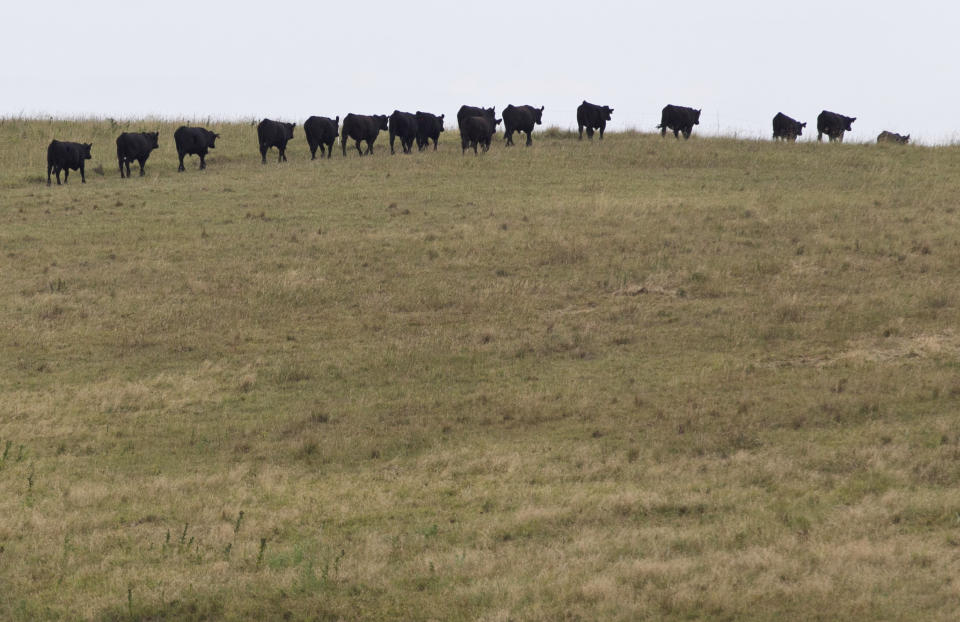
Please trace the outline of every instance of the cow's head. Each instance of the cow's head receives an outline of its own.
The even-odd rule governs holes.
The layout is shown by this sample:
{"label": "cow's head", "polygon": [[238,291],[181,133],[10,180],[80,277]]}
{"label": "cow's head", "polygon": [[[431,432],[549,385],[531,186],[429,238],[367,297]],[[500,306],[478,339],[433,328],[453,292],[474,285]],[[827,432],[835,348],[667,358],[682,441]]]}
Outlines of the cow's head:
{"label": "cow's head", "polygon": [[215,149],[215,143],[216,139],[220,137],[220,135],[211,131],[207,131],[208,143],[209,141],[208,148]]}
{"label": "cow's head", "polygon": [[901,143],[906,144],[908,143],[910,139],[910,135],[905,135],[907,136],[901,136],[900,141]]}
{"label": "cow's head", "polygon": [[492,121],[496,120],[495,119],[495,107],[490,107],[492,108],[482,109],[485,116],[491,120]]}
{"label": "cow's head", "polygon": [[601,110],[602,114],[602,120],[611,120],[611,116],[614,110],[608,106],[604,106]]}
{"label": "cow's head", "polygon": [[698,109],[694,111],[695,113],[693,124],[697,125],[699,122],[702,109]]}
{"label": "cow's head", "polygon": [[291,139],[293,138],[293,131],[296,124],[294,123],[282,123],[285,129],[286,138]]}
{"label": "cow's head", "polygon": [[851,128],[852,123],[856,120],[856,117],[843,117],[843,118],[845,122],[845,130],[848,131],[852,131],[852,126]]}
{"label": "cow's head", "polygon": [[334,134],[335,136],[339,136],[339,121],[340,117],[338,115],[334,120],[335,130]]}
{"label": "cow's head", "polygon": [[92,159],[91,152],[92,143],[86,144],[86,143],[82,145],[82,149],[81,153],[82,159]]}
{"label": "cow's head", "polygon": [[502,119],[495,119],[494,123],[494,127],[501,124],[503,120]]}
{"label": "cow's head", "polygon": [[536,124],[542,124],[542,114],[544,109],[543,105],[538,109],[533,109],[533,113]]}
{"label": "cow's head", "polygon": [[150,150],[154,149],[159,148],[158,139],[158,132],[149,132],[144,134],[148,139]]}
{"label": "cow's head", "polygon": [[444,131],[444,119],[445,115],[441,113],[437,119],[437,129],[440,133]]}
{"label": "cow's head", "polygon": [[385,115],[373,115],[373,119],[374,119],[377,127],[381,130],[388,130],[388,117]]}

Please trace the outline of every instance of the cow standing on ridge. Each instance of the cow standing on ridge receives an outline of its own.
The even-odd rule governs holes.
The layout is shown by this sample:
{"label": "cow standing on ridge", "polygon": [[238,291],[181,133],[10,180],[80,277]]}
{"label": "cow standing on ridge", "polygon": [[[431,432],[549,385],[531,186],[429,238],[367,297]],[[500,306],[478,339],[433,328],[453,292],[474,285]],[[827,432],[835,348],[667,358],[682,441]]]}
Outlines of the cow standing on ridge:
{"label": "cow standing on ridge", "polygon": [[464,119],[460,129],[462,150],[462,154],[465,153],[466,148],[472,147],[476,156],[478,145],[482,146],[484,152],[488,152],[492,138],[496,131],[496,126],[502,122],[502,119],[494,119],[487,115],[481,116],[472,116]]}
{"label": "cow standing on ridge", "polygon": [[124,176],[124,165],[126,169],[126,178],[130,178],[130,162],[135,160],[139,163],[140,171],[139,176],[145,176],[144,166],[152,150],[158,148],[158,132],[138,133],[131,133],[123,132],[116,140],[118,165],[122,179]]}
{"label": "cow standing on ridge", "polygon": [[311,153],[311,159],[314,160],[318,146],[321,152],[321,159],[326,152],[327,159],[331,158],[333,145],[337,136],[339,135],[339,115],[334,119],[330,119],[326,117],[312,116],[307,119],[303,126],[304,131]]}
{"label": "cow standing on ridge", "polygon": [[[341,143],[343,156],[346,156],[347,141],[351,139],[355,140],[356,147],[360,156],[367,154],[373,154],[373,144],[381,130],[388,131],[388,117],[384,115],[356,115],[349,112],[344,119],[341,130]],[[360,141],[365,141],[368,145],[365,153],[361,148]]]}
{"label": "cow standing on ridge", "polygon": [[266,164],[266,154],[270,147],[276,147],[279,153],[277,162],[286,161],[285,151],[287,143],[293,136],[294,123],[280,122],[265,118],[258,124],[257,129],[259,148],[262,158],[262,164]]}
{"label": "cow standing on ridge", "polygon": [[430,113],[418,111],[416,112],[417,128],[417,137],[416,137],[418,149],[421,151],[428,147],[430,140],[433,140],[434,151],[436,151],[440,133],[444,132],[444,127],[443,123],[445,115],[442,114],[438,116]]}
{"label": "cow standing on ridge", "polygon": [[403,153],[408,154],[412,152],[412,147],[417,136],[417,117],[411,113],[396,110],[389,116],[389,135],[391,155],[394,155],[395,138],[399,136]]}
{"label": "cow standing on ridge", "polygon": [[57,185],[61,185],[60,176],[60,171],[64,170],[64,177],[63,184],[67,183],[70,170],[79,170],[81,175],[82,183],[85,183],[85,160],[91,159],[91,150],[92,144],[69,142],[62,142],[54,139],[47,148],[47,186],[51,185],[51,171],[56,175]]}
{"label": "cow standing on ridge", "polygon": [[592,104],[584,100],[582,104],[577,108],[577,119],[579,135],[579,140],[582,140],[585,127],[588,139],[592,140],[595,129],[599,129],[599,139],[602,140],[607,121],[611,120],[611,116],[614,109],[607,106],[601,106]]}
{"label": "cow standing on ridge", "polygon": [[178,172],[185,171],[183,160],[186,155],[197,155],[200,159],[200,170],[206,169],[205,158],[209,149],[215,148],[215,141],[220,135],[204,128],[181,126],[174,132],[174,137],[179,160]]}
{"label": "cow standing on ridge", "polygon": [[806,127],[807,123],[801,123],[779,111],[773,119],[772,123],[773,127],[773,140],[781,139],[786,141],[795,142],[798,136],[801,136],[803,128]]}
{"label": "cow standing on ridge", "polygon": [[675,138],[679,139],[679,132],[683,133],[685,139],[689,139],[692,132],[693,126],[699,124],[701,110],[688,107],[672,105],[668,105],[663,108],[662,112],[661,123],[655,127],[661,130],[661,137],[665,136],[668,128],[673,131]]}
{"label": "cow standing on ridge", "polygon": [[509,105],[502,111],[502,118],[504,126],[505,138],[505,144],[510,147],[513,143],[512,136],[514,131],[526,133],[526,147],[532,146],[532,139],[531,135],[536,124],[542,124],[542,115],[544,107],[537,108],[527,105],[517,106]]}
{"label": "cow standing on ridge", "polygon": [[845,131],[852,131],[851,125],[856,119],[856,117],[849,117],[836,113],[824,110],[818,115],[817,122],[818,135],[817,140],[821,143],[823,134],[827,134],[830,142],[836,141],[843,142],[844,135]]}

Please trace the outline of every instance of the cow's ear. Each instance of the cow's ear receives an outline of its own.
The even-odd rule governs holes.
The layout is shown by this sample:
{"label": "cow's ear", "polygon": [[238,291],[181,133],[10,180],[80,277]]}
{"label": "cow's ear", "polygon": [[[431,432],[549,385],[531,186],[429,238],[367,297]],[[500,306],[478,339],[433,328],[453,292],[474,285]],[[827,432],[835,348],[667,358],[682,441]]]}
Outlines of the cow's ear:
{"label": "cow's ear", "polygon": [[441,114],[439,117],[440,120],[443,120],[445,116],[444,114]]}
{"label": "cow's ear", "polygon": [[337,117],[336,115],[335,122],[337,122],[338,123],[340,119],[339,114]]}
{"label": "cow's ear", "polygon": [[801,127],[806,127],[807,125],[807,123],[805,122],[801,124]]}
{"label": "cow's ear", "polygon": [[545,107],[543,106],[540,107],[540,112],[542,113],[544,111]]}
{"label": "cow's ear", "polygon": [[858,118],[854,117],[850,119],[850,121],[851,123],[855,121]]}

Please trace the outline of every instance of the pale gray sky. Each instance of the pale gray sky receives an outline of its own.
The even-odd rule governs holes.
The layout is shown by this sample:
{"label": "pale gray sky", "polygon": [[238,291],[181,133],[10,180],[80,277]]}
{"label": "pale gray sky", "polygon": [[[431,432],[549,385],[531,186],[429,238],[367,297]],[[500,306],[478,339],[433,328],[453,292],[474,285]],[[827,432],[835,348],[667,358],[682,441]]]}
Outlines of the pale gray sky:
{"label": "pale gray sky", "polygon": [[487,0],[468,4],[419,0],[328,3],[286,0],[263,3],[211,1],[117,2],[48,0],[32,3],[10,0],[4,8],[5,31],[0,43],[0,115],[229,118],[276,118],[300,123],[311,114],[328,116],[422,110],[453,117],[461,104],[503,107],[509,103],[545,105],[544,124],[575,128],[575,108],[583,99],[615,107],[613,129],[633,128],[653,132],[663,105],[670,103],[704,109],[697,133],[769,137],[772,116],[779,110],[809,124],[803,139],[815,138],[815,119],[823,108],[858,118],[847,140],[871,141],[885,128],[930,144],[960,140],[960,85],[958,81],[960,6],[950,2],[863,2],[821,1],[782,3],[741,0],[722,2],[628,2],[604,0],[510,2]]}

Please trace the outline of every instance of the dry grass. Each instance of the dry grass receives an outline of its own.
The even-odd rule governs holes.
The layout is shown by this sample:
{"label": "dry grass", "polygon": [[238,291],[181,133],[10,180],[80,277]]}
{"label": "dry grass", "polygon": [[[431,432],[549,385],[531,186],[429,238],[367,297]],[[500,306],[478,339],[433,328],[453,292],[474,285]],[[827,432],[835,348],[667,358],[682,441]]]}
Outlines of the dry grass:
{"label": "dry grass", "polygon": [[[373,157],[311,162],[299,127],[284,165],[260,165],[253,125],[210,123],[222,135],[205,171],[176,172],[171,122],[3,120],[0,127],[0,582],[1,619],[467,619],[494,620],[687,619],[955,619],[960,611],[960,461],[957,298],[953,292],[960,256],[956,199],[960,153],[956,148],[797,144],[613,134],[591,145],[556,130],[525,147],[460,157],[455,134],[443,134],[441,152],[389,157],[383,136]],[[95,143],[87,185],[43,186],[45,145],[52,137]],[[160,129],[161,143],[142,179],[120,180],[110,149],[118,132]]]}

